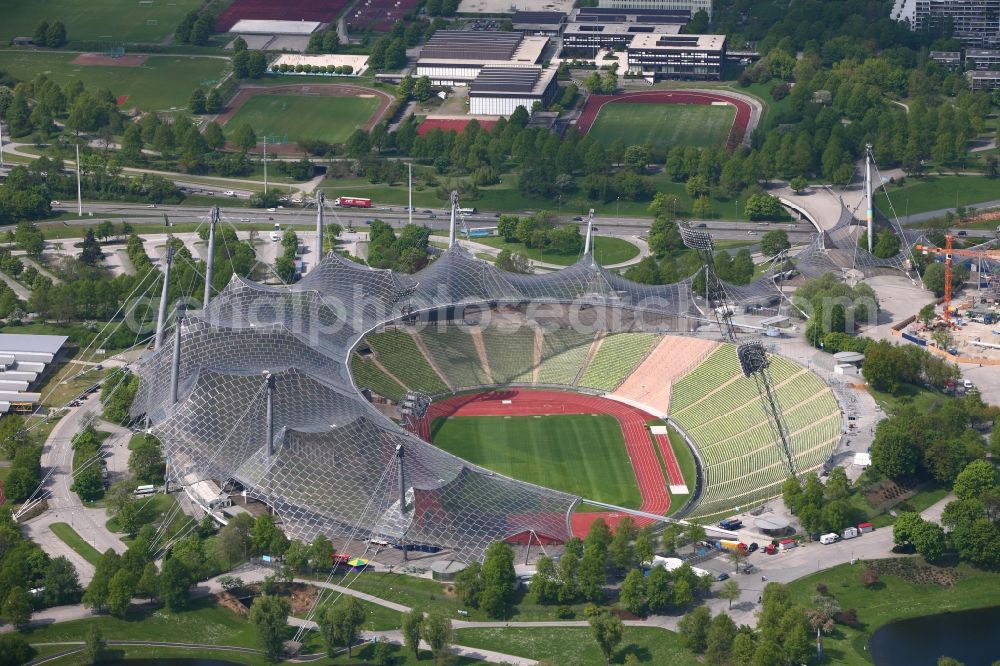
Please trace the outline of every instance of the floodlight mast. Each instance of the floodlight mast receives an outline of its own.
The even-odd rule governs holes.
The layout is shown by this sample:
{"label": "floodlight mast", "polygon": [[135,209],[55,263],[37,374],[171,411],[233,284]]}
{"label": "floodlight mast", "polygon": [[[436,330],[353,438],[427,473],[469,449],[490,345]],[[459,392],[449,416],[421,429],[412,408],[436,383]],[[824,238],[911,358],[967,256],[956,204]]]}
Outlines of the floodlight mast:
{"label": "floodlight mast", "polygon": [[729,342],[737,342],[737,334],[732,322],[733,309],[728,304],[725,291],[714,269],[714,249],[711,235],[707,232],[691,229],[689,225],[679,222],[677,226],[680,232],[682,240],[685,246],[696,251],[704,263],[706,286],[706,307],[712,308],[713,298],[719,305],[713,309],[714,316],[723,338]]}
{"label": "floodlight mast", "polygon": [[745,377],[754,379],[766,415],[774,437],[781,448],[785,464],[791,477],[797,477],[797,467],[788,432],[780,405],[777,398],[769,368],[770,364],[765,348],[760,341],[749,341],[738,345],[737,354],[741,369]]}

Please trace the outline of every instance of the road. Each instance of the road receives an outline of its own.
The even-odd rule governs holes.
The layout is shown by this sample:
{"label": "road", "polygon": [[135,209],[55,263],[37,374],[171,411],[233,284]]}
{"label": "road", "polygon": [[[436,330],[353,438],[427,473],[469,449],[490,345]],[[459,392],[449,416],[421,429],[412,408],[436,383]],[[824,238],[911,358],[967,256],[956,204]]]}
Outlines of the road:
{"label": "road", "polygon": [[[120,553],[128,549],[119,537],[104,526],[108,518],[103,508],[87,508],[71,488],[73,454],[71,440],[99,410],[98,398],[92,395],[81,407],[71,408],[53,429],[44,445],[41,460],[43,474],[53,470],[44,487],[49,494],[47,511],[23,524],[22,530],[52,557],[65,556],[76,567],[81,584],[85,585],[93,578],[94,567],[65,543],[50,530],[51,523],[66,522],[87,542],[102,553],[110,548]],[[112,433],[104,442],[102,450],[108,461],[109,474],[122,476],[127,468],[129,430],[100,422],[96,427]]]}

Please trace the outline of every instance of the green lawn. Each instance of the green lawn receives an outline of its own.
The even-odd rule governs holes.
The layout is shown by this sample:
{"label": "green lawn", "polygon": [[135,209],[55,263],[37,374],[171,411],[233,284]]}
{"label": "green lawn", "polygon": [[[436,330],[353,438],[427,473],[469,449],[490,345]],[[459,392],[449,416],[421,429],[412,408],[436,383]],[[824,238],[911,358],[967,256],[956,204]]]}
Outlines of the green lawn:
{"label": "green lawn", "polygon": [[876,205],[881,213],[891,217],[891,210],[888,203],[890,198],[897,215],[902,216],[942,209],[953,209],[959,206],[967,206],[989,201],[1000,200],[1000,180],[987,178],[983,176],[939,176],[931,175],[923,178],[907,178],[905,184],[901,186],[890,184],[878,190],[875,197]]}
{"label": "green lawn", "polygon": [[191,91],[203,82],[220,80],[228,65],[226,61],[218,58],[165,55],[150,56],[144,65],[137,67],[80,66],[71,64],[78,54],[16,51],[12,52],[0,52],[0,70],[5,70],[19,79],[30,80],[42,72],[61,86],[79,78],[87,88],[107,88],[116,96],[128,96],[123,107],[162,111],[186,107]]}
{"label": "green lawn", "polygon": [[[456,634],[456,642],[465,646],[497,651],[535,659],[543,659],[562,666],[587,666],[604,663],[603,657],[589,627],[547,628],[481,628],[459,629]],[[678,634],[657,628],[627,627],[612,659],[612,663],[621,665],[629,654],[634,654],[640,663],[658,665],[683,666],[697,666],[701,662],[690,652],[681,646]]]}
{"label": "green lawn", "polygon": [[963,564],[955,568],[960,578],[954,586],[912,583],[894,575],[881,575],[879,589],[866,589],[859,581],[864,566],[844,564],[800,579],[788,585],[793,601],[808,607],[819,583],[825,584],[842,608],[855,608],[862,627],[854,628],[838,625],[834,634],[823,638],[826,663],[867,665],[871,663],[866,650],[868,638],[881,626],[893,620],[945,612],[992,606],[996,604],[996,592],[1000,587],[1000,574],[983,572]]}
{"label": "green lawn", "polygon": [[735,117],[735,108],[731,106],[624,103],[610,103],[602,107],[593,126],[589,132],[595,139],[607,146],[620,139],[627,145],[650,145],[659,150],[664,150],[677,146],[720,146],[725,144]]}
{"label": "green lawn", "polygon": [[[600,265],[615,265],[629,260],[639,255],[639,248],[626,240],[614,237],[595,236],[594,247],[594,255]],[[523,243],[509,243],[498,237],[486,237],[484,238],[471,238],[472,241],[500,249],[505,249],[523,254],[531,259],[564,266],[573,264],[581,257],[577,254],[567,255],[549,252],[539,249],[527,249]]]}
{"label": "green lawn", "polygon": [[50,527],[53,533],[91,564],[96,566],[101,557],[101,553],[87,542],[67,523],[58,522],[51,524]]}
{"label": "green lawn", "polygon": [[287,137],[287,143],[293,143],[305,139],[316,139],[336,143],[344,142],[354,130],[365,125],[379,105],[376,97],[337,97],[282,95],[256,95],[248,100],[226,124],[226,133],[231,133],[245,123],[249,124],[258,135],[279,136]]}
{"label": "green lawn", "polygon": [[[157,494],[150,497],[136,499],[140,510],[138,516],[138,525],[151,524],[158,528],[171,510],[176,506],[176,500],[174,495],[164,494]],[[173,516],[164,536],[164,541],[167,542],[192,524],[193,519],[182,512],[178,511]],[[116,517],[107,521],[106,526],[109,530],[116,532],[123,532]],[[124,540],[129,541],[128,536]]]}
{"label": "green lawn", "polygon": [[606,415],[550,415],[522,417],[459,417],[436,420],[432,426],[432,439],[435,445],[474,463],[511,477],[595,500],[631,508],[639,508],[641,500],[634,473],[627,455],[620,426],[613,417]]}
{"label": "green lawn", "polygon": [[70,41],[106,41],[110,43],[131,42],[159,42],[172,33],[185,14],[202,6],[204,0],[153,0],[149,2],[134,0],[6,0],[3,4],[3,19],[0,23],[0,39],[5,43],[17,36],[32,36],[39,21],[62,21],[67,29],[67,36]]}

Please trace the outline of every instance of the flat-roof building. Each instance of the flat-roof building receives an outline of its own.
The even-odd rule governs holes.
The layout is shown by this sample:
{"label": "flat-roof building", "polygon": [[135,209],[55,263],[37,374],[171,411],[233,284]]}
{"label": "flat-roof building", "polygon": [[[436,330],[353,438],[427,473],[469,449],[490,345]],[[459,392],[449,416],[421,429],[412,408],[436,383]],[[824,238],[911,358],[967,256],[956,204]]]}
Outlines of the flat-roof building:
{"label": "flat-roof building", "polygon": [[437,31],[421,50],[415,73],[417,77],[427,76],[435,83],[441,85],[453,85],[457,83],[468,83],[476,79],[481,69],[487,66],[512,67],[532,67],[537,65],[548,42],[548,37],[539,35],[526,35],[520,32]]}
{"label": "flat-roof building", "polygon": [[530,34],[555,36],[561,32],[567,21],[567,14],[556,11],[516,11],[511,19],[514,30]]}
{"label": "flat-roof building", "polygon": [[965,55],[966,62],[968,67],[971,60],[973,69],[982,70],[996,70],[1000,69],[1000,50],[996,49],[967,49]]}
{"label": "flat-roof building", "polygon": [[676,34],[680,30],[678,25],[661,25],[630,23],[572,23],[564,30],[562,57],[578,55],[594,58],[601,49],[612,49],[616,51],[625,51],[637,35],[645,35],[662,36]]}
{"label": "flat-roof building", "polygon": [[30,412],[40,399],[40,393],[27,391],[38,385],[49,369],[67,340],[67,336],[22,334],[0,334],[0,414],[9,411]]}
{"label": "flat-roof building", "polygon": [[639,10],[677,10],[689,12],[692,16],[699,11],[705,11],[711,19],[712,13],[712,0],[599,0],[598,7],[603,8]]}
{"label": "flat-roof building", "polygon": [[928,55],[930,59],[935,61],[950,69],[954,70],[960,68],[962,63],[962,55],[960,51],[930,51]]}
{"label": "flat-roof building", "polygon": [[641,34],[633,37],[627,51],[629,71],[650,78],[671,78],[705,80],[719,80],[724,59],[726,42],[724,35],[671,35]]}
{"label": "flat-roof building", "polygon": [[913,31],[925,31],[930,29],[947,27],[951,35],[967,46],[978,47],[1000,46],[1000,0],[896,0],[889,16],[893,20],[907,22]]}
{"label": "flat-roof building", "polygon": [[555,78],[556,70],[537,67],[512,67],[484,66],[470,86],[469,91],[470,115],[483,115],[510,116],[520,105],[530,112],[536,103],[547,104],[555,93],[557,86]]}
{"label": "flat-roof building", "polygon": [[1000,71],[980,70],[965,72],[969,81],[971,89],[975,91],[980,90],[992,90],[1000,88]]}

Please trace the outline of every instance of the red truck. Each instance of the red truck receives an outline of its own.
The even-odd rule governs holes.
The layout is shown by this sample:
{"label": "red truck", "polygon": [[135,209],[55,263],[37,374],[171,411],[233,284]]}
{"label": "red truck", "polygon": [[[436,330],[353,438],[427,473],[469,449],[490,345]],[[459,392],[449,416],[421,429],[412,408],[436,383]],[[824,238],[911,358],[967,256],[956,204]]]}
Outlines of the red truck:
{"label": "red truck", "polygon": [[363,208],[372,208],[372,202],[370,198],[346,197],[339,197],[334,200],[334,205],[340,207]]}

